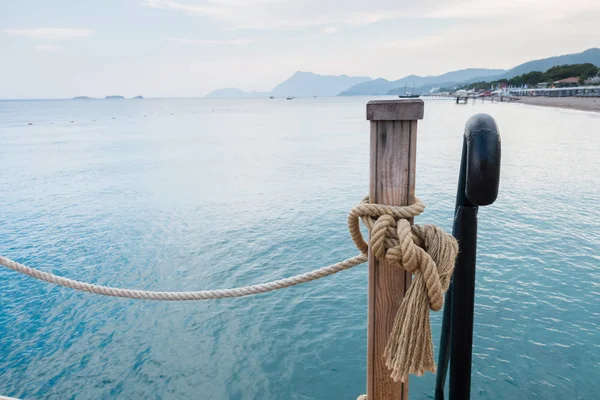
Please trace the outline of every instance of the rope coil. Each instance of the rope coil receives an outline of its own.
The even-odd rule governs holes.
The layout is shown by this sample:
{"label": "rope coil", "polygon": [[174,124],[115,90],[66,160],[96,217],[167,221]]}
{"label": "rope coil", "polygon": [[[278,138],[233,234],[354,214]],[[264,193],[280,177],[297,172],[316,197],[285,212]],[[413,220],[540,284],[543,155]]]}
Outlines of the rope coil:
{"label": "rope coil", "polygon": [[[443,296],[449,285],[458,251],[458,245],[455,239],[434,225],[411,225],[408,220],[422,213],[426,206],[418,199],[411,206],[387,206],[379,204],[370,204],[367,197],[349,213],[348,223],[351,236],[356,246],[366,256],[369,248],[377,258],[414,274],[414,279],[401,304],[396,316],[384,354],[384,359],[394,381],[406,381],[409,374],[423,375],[427,371],[436,372],[429,314],[429,309],[437,311],[443,307]],[[371,233],[368,245],[360,232],[359,220],[363,221]]]}

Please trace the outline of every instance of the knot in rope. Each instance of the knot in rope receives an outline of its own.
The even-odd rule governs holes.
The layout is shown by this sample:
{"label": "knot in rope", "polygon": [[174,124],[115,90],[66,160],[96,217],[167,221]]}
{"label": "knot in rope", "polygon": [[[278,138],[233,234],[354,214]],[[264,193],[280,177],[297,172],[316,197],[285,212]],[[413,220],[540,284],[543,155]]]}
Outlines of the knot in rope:
{"label": "knot in rope", "polygon": [[[424,274],[430,303],[430,308],[435,311],[439,311],[443,305],[443,294],[440,274],[449,279],[447,265],[443,265],[443,270],[439,271],[438,267],[426,250],[426,245],[441,237],[449,237],[442,230],[433,225],[411,225],[408,219],[420,215],[424,210],[425,206],[418,198],[412,206],[390,206],[378,204],[370,204],[367,197],[357,206],[351,210],[348,221],[351,236],[356,246],[363,254],[367,255],[369,246],[377,258],[385,260],[410,272],[420,271]],[[370,231],[369,245],[365,242],[359,227],[359,217]]]}
{"label": "knot in rope", "polygon": [[[418,199],[410,206],[392,206],[369,203],[368,197],[351,210],[348,219],[350,233],[356,247],[366,256],[369,248],[378,259],[385,261],[387,265],[396,266],[414,274],[414,279],[398,311],[385,353],[386,364],[392,371],[392,379],[405,381],[409,373],[421,375],[427,370],[435,372],[428,308],[438,312],[443,307],[443,296],[449,285],[458,251],[458,245],[455,239],[434,225],[411,225],[410,219],[421,214],[426,206]],[[369,244],[366,243],[360,230],[359,220],[363,221],[370,233]]]}

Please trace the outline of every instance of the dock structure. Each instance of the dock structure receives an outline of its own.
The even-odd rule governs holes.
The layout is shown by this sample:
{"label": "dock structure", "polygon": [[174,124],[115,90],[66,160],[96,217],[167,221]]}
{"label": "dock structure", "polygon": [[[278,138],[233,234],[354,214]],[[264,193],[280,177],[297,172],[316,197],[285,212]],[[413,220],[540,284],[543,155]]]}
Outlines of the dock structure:
{"label": "dock structure", "polygon": [[518,97],[514,96],[506,96],[498,95],[496,96],[482,96],[482,101],[488,100],[492,102],[496,101],[497,102],[509,102],[518,101],[519,99]]}
{"label": "dock structure", "polygon": [[423,94],[420,95],[420,98],[433,99],[448,99],[453,97],[451,93],[445,92],[443,94],[439,93],[435,93]]}
{"label": "dock structure", "polygon": [[518,97],[514,96],[492,95],[494,96],[456,96],[456,104],[467,104],[470,98],[472,99],[474,104],[479,98],[483,102],[487,101],[494,102],[509,102],[518,101],[519,99]]}

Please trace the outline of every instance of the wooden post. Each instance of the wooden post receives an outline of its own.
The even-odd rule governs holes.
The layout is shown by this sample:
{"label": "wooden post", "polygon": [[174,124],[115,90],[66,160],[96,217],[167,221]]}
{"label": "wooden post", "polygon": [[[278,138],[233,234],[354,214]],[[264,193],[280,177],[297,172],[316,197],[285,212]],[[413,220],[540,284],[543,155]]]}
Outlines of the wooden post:
{"label": "wooden post", "polygon": [[[414,203],[417,129],[417,120],[423,118],[424,104],[421,99],[407,99],[405,100],[393,100],[371,101],[367,103],[367,118],[370,122],[370,202],[400,206]],[[408,382],[404,384],[394,382],[390,377],[390,372],[385,365],[383,355],[394,321],[398,309],[411,281],[411,274],[378,260],[369,250],[368,338],[367,369],[367,400],[408,400]]]}

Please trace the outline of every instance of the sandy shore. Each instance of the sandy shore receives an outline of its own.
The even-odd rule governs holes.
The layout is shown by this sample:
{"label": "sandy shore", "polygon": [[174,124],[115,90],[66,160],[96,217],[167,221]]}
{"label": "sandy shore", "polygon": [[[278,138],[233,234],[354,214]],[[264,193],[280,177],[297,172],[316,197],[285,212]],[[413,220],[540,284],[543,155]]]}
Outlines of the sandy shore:
{"label": "sandy shore", "polygon": [[565,97],[530,97],[522,96],[519,102],[525,104],[542,106],[563,108],[600,112],[600,98]]}

